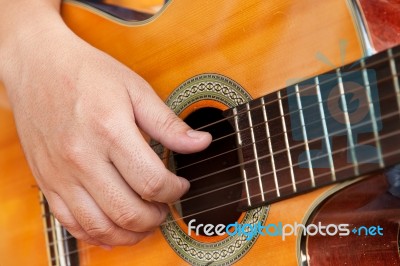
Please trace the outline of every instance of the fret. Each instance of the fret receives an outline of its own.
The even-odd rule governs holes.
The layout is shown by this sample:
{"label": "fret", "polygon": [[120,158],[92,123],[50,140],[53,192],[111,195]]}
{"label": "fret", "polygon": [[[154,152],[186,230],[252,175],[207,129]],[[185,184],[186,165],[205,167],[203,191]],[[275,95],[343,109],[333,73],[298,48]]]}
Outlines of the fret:
{"label": "fret", "polygon": [[252,206],[251,202],[251,198],[250,196],[248,183],[246,171],[244,168],[243,164],[244,160],[243,159],[242,144],[242,140],[239,125],[239,119],[238,115],[237,108],[233,108],[234,124],[236,134],[237,138],[238,151],[239,155],[239,159],[241,166],[241,170],[242,176],[244,180],[245,189],[247,201],[248,206]]}
{"label": "fret", "polygon": [[[286,95],[284,91],[281,91],[281,98],[286,100],[284,102],[280,101],[277,92],[267,95],[263,98],[266,104],[265,109],[268,120],[268,126],[271,144],[274,156],[273,161],[274,161],[276,177],[278,182],[280,197],[285,197],[294,193],[293,182],[290,167],[284,131],[288,131],[284,129],[282,121],[281,108],[287,113]],[[274,171],[270,167],[268,175],[269,180],[272,180]],[[285,124],[287,121],[287,125],[290,125],[290,121],[285,120]],[[285,119],[289,119],[289,117],[284,117]],[[260,111],[260,115],[264,115]],[[263,187],[266,187],[265,182]]]}
{"label": "fret", "polygon": [[[375,85],[375,96],[372,95],[374,101],[376,101],[375,106],[378,128],[378,136],[380,143],[384,164],[386,168],[394,163],[400,163],[399,155],[395,155],[394,150],[400,150],[398,143],[400,143],[399,138],[394,136],[387,138],[387,135],[393,132],[399,132],[400,128],[399,103],[398,82],[396,82],[397,69],[399,68],[398,62],[393,57],[398,56],[399,51],[393,50],[379,53],[370,58],[365,58],[365,65],[371,68],[372,72],[376,75],[376,81],[374,82],[369,77],[370,81],[371,89],[373,89],[373,85]],[[379,166],[379,161],[377,160],[368,167],[363,167],[363,172],[375,169]],[[369,75],[370,71],[367,70]]]}
{"label": "fret", "polygon": [[54,245],[51,245],[54,251],[54,257],[51,258],[52,262],[54,261],[56,266],[61,266],[60,264],[60,260],[58,246],[56,245],[57,241],[57,235],[55,229],[55,220],[52,214],[49,218],[50,220],[50,225],[51,231],[50,233],[52,237],[52,244]]}
{"label": "fret", "polygon": [[331,172],[331,178],[334,183],[336,180],[336,176],[335,169],[333,161],[332,154],[331,146],[326,121],[324,108],[322,99],[321,94],[319,80],[318,76],[314,78],[314,80],[318,102],[319,107],[320,111],[321,120],[324,136],[329,164]]}
{"label": "fret", "polygon": [[274,154],[272,145],[271,141],[271,137],[268,123],[268,119],[267,115],[265,102],[263,96],[261,99],[263,118],[265,122],[265,127],[267,138],[269,153],[269,155],[271,159],[271,165],[273,174],[277,197],[280,197],[280,192],[275,165]]}
{"label": "fret", "polygon": [[376,147],[377,151],[379,164],[381,168],[385,167],[382,155],[382,150],[380,141],[378,133],[378,126],[377,124],[375,110],[372,99],[371,87],[369,82],[368,73],[366,69],[365,62],[362,58],[361,63],[361,64],[363,79],[366,91],[367,98],[369,107],[370,119],[371,117],[371,122],[373,129],[373,133]]}
{"label": "fret", "polygon": [[345,95],[343,82],[341,74],[339,67],[336,71],[337,75],[340,94],[342,105],[345,122],[347,131],[347,136],[350,148],[350,150],[353,166],[354,164],[354,169],[355,175],[359,175],[359,170],[358,161],[355,153],[355,149],[352,131],[347,106],[346,97]]}
{"label": "fret", "polygon": [[242,141],[240,132],[239,127],[238,115],[237,110],[236,108],[233,108],[234,122],[237,139],[237,142],[239,147],[242,147]]}
{"label": "fret", "polygon": [[281,118],[283,130],[285,144],[288,158],[288,161],[290,169],[291,178],[293,190],[295,193],[297,190],[296,183],[294,173],[292,160],[291,156],[289,143],[288,136],[287,132],[285,119],[283,110],[283,106],[282,102],[281,93],[282,92],[278,91],[277,94],[279,101],[279,107]]}
{"label": "fret", "polygon": [[43,195],[39,190],[39,196],[41,205],[41,209],[42,215],[45,238],[47,248],[46,250],[48,257],[49,261],[49,265],[53,265],[52,260],[54,252],[54,251],[51,247],[50,243],[51,239],[51,234],[52,230],[51,226],[50,228],[48,227],[49,223],[48,219],[51,219],[51,217],[48,213],[48,208],[46,200]]}
{"label": "fret", "polygon": [[388,49],[387,51],[389,59],[390,68],[392,77],[393,79],[393,83],[397,97],[397,103],[400,110],[400,92],[398,75],[394,58],[393,54],[392,49]]}
{"label": "fret", "polygon": [[304,140],[306,156],[307,156],[308,165],[311,181],[312,188],[313,187],[315,187],[315,180],[310,151],[308,143],[308,140],[304,118],[303,109],[301,101],[299,89],[299,85],[297,83],[295,86],[297,103],[299,112],[301,126],[302,128],[302,132]]}
{"label": "fret", "polygon": [[252,206],[250,192],[249,194],[249,189],[247,176],[246,171],[244,168],[242,171],[243,175],[243,177],[245,185],[245,189],[247,197],[247,202],[248,206]]}
{"label": "fret", "polygon": [[58,251],[59,255],[59,262],[60,266],[70,266],[67,262],[65,253],[64,240],[63,236],[62,231],[63,230],[61,225],[58,221],[58,220],[54,218],[55,229],[55,233],[57,237],[57,239],[55,243],[57,246]]}
{"label": "fret", "polygon": [[253,124],[250,110],[249,103],[246,103],[246,107],[249,123],[251,138],[251,139],[253,150],[255,160],[256,168],[257,175],[260,189],[262,202],[263,201],[265,201],[264,192],[261,176],[259,161],[258,154],[255,137]]}

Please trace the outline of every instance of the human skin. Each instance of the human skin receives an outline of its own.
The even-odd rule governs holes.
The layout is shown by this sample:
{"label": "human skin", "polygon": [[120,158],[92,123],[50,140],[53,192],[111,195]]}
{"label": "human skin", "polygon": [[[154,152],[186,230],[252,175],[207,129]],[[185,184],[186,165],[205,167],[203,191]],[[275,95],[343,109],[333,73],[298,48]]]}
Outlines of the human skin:
{"label": "human skin", "polygon": [[158,97],[146,81],[116,60],[86,43],[73,33],[64,23],[59,13],[60,0],[0,0],[0,79],[5,84],[13,111],[22,147],[35,179],[46,197],[53,213],[60,222],[74,237],[92,244],[105,246],[132,245],[143,239],[165,220],[168,209],[167,204],[178,200],[189,188],[188,181],[171,173],[149,146],[141,132],[145,133],[171,150],[181,153],[189,153],[199,151],[207,147],[211,141],[210,134],[193,130],[177,117]]}

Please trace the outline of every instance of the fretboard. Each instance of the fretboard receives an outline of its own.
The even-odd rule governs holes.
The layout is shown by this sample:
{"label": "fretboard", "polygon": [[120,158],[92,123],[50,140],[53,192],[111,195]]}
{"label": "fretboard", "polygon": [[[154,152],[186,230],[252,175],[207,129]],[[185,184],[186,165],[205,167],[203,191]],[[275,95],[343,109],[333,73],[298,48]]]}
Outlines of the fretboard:
{"label": "fretboard", "polygon": [[240,208],[247,209],[286,198],[327,185],[357,177],[365,174],[400,162],[400,95],[398,73],[400,66],[400,46],[359,61],[306,80],[294,84],[288,87],[225,112],[225,117],[230,117],[231,123],[235,128],[241,161],[241,173],[245,184]]}

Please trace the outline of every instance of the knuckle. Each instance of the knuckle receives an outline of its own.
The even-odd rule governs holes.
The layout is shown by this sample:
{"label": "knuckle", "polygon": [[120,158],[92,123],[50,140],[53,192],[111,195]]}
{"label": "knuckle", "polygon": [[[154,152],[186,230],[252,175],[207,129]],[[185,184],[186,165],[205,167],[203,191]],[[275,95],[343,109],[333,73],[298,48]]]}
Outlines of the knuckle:
{"label": "knuckle", "polygon": [[115,234],[116,230],[115,226],[111,225],[109,226],[90,227],[86,229],[86,232],[91,238],[98,239],[105,241],[109,241],[113,239],[114,239]]}
{"label": "knuckle", "polygon": [[167,114],[160,114],[160,115],[157,120],[156,124],[156,128],[157,132],[171,132],[173,129],[175,132],[176,128],[176,125],[180,123],[181,120],[171,111],[168,111]]}
{"label": "knuckle", "polygon": [[74,222],[70,222],[65,220],[64,221],[59,219],[57,219],[66,229],[72,233],[73,231],[76,235],[77,233],[81,233],[83,232],[81,227],[79,226],[80,225]]}
{"label": "knuckle", "polygon": [[89,236],[89,235],[84,232],[81,228],[77,228],[75,227],[71,228],[63,225],[72,236],[77,239],[85,242],[92,243],[93,243],[93,241]]}
{"label": "knuckle", "polygon": [[78,168],[82,168],[83,166],[83,162],[85,157],[84,150],[84,146],[80,143],[78,141],[74,141],[70,139],[65,139],[61,142],[61,146],[62,152],[61,150],[62,158],[70,165],[72,165]]}
{"label": "knuckle", "polygon": [[129,229],[133,230],[134,229],[140,225],[142,220],[143,215],[140,215],[139,211],[131,208],[128,209],[123,211],[122,211],[117,214],[117,218],[115,219],[115,223],[122,227],[122,228]]}
{"label": "knuckle", "polygon": [[161,191],[163,187],[164,183],[164,179],[162,176],[158,175],[151,175],[146,179],[144,187],[142,193],[142,197],[145,199],[154,199]]}
{"label": "knuckle", "polygon": [[77,232],[81,230],[81,228],[78,223],[74,220],[62,215],[58,213],[53,211],[53,215],[68,231],[73,232]]}
{"label": "knuckle", "polygon": [[105,140],[112,145],[117,144],[119,137],[117,126],[118,119],[116,119],[114,115],[108,114],[103,116],[100,120],[96,118],[95,117],[94,126],[96,132],[100,137],[100,138]]}

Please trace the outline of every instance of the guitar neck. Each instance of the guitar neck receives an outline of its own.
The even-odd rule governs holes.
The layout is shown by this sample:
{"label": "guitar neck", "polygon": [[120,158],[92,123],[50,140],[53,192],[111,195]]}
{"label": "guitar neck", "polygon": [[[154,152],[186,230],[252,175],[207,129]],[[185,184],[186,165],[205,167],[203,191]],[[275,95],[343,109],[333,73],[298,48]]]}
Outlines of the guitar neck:
{"label": "guitar neck", "polygon": [[327,185],[346,180],[392,165],[400,161],[400,95],[398,75],[400,47],[396,47],[359,61],[306,80],[294,83],[286,88],[226,111],[225,115],[234,126],[241,160],[241,171],[245,186],[240,205],[241,209],[248,209],[283,199]]}

